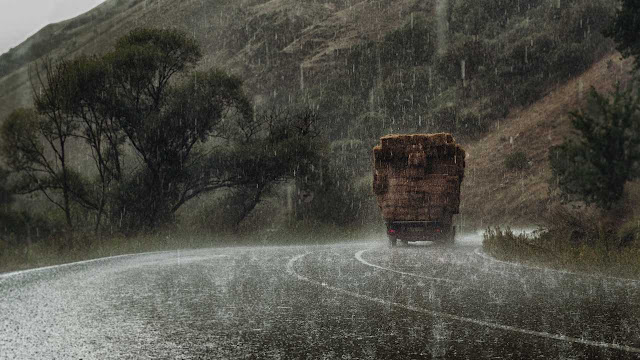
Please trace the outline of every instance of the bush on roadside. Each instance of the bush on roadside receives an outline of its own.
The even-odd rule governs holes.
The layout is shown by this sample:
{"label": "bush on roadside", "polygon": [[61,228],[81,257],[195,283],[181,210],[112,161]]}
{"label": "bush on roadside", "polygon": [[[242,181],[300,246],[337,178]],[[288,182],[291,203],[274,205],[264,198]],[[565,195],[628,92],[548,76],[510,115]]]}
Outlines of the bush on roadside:
{"label": "bush on roadside", "polygon": [[23,248],[36,243],[49,241],[54,238],[59,237],[62,232],[62,228],[60,224],[39,214],[33,214],[8,210],[0,211],[0,256],[5,250]]}
{"label": "bush on roadside", "polygon": [[[611,275],[622,276],[640,277],[640,245],[637,240],[640,229],[637,218],[634,223],[629,222],[618,232],[613,221],[602,220],[598,212],[591,208],[574,209],[558,206],[551,210],[546,219],[547,227],[536,231],[531,234],[516,234],[510,229],[488,228],[483,235],[483,250],[501,260],[539,264],[556,268],[591,272],[595,271]],[[630,240],[632,236],[636,240]]]}
{"label": "bush on roadside", "polygon": [[503,229],[499,227],[488,228],[483,235],[483,249],[489,253],[503,260],[517,260],[523,258],[530,258],[535,254],[535,250],[530,243],[532,237],[525,234],[524,233],[516,234],[509,228]]}
{"label": "bush on roadside", "polygon": [[305,207],[305,218],[310,218],[324,224],[336,224],[342,226],[346,226],[361,222],[363,218],[367,216],[369,205],[372,200],[371,191],[372,183],[365,181],[371,179],[369,158],[370,146],[361,141],[357,140],[334,141],[330,144],[327,158],[323,165],[322,174],[318,179],[309,185],[309,190],[313,192],[313,199]]}
{"label": "bush on roadside", "polygon": [[640,245],[640,217],[636,217],[624,223],[619,229],[617,233],[617,237],[622,245],[630,244],[631,245]]}

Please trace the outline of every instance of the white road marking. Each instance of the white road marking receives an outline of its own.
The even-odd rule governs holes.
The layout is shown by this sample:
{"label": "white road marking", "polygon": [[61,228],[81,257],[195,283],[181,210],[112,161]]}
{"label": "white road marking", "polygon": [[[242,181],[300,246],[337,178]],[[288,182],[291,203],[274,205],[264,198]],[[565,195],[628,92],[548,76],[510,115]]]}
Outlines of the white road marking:
{"label": "white road marking", "polygon": [[355,258],[360,262],[368,266],[376,268],[383,270],[392,272],[407,276],[414,277],[436,281],[443,282],[458,284],[466,283],[461,281],[444,278],[433,277],[415,274],[413,273],[405,272],[388,268],[368,262],[362,258],[362,254],[369,249],[364,250],[359,251],[355,254]]}
{"label": "white road marking", "polygon": [[[362,256],[362,254],[371,249],[367,249],[359,251],[354,255],[357,260],[365,265],[380,269],[381,270],[397,273],[406,276],[421,278],[434,281],[440,282],[444,282],[454,284],[465,284],[466,287],[477,290],[486,290],[486,288],[480,287],[470,283],[470,281],[463,281],[444,278],[431,277],[417,274],[413,273],[405,272],[385,267],[371,263],[365,260]],[[500,271],[486,270],[504,275],[506,273],[515,274],[515,272]],[[529,293],[540,293],[539,291],[533,290],[529,290]]]}
{"label": "white road marking", "polygon": [[[179,253],[181,250],[167,250],[165,251],[156,251],[139,253],[135,253],[104,257],[68,263],[61,264],[42,267],[24,270],[16,271],[0,274],[0,281],[14,276],[21,275],[34,272],[38,272],[47,270],[91,263],[127,257],[130,257],[144,255],[150,255],[172,253]],[[213,255],[208,258],[230,257],[228,255]],[[198,259],[198,261],[202,261],[206,259]],[[185,257],[185,261],[189,258]]]}
{"label": "white road marking", "polygon": [[553,272],[561,274],[570,275],[581,277],[586,277],[598,279],[633,283],[634,284],[640,284],[640,280],[631,279],[615,277],[612,276],[598,275],[586,273],[574,272],[563,270],[559,270],[550,268],[540,267],[511,262],[497,259],[487,254],[480,248],[476,248],[474,251],[474,254],[486,260],[503,264],[508,265],[513,267],[517,267],[534,270],[545,272]]}
{"label": "white road marking", "polygon": [[132,254],[128,254],[113,256],[99,258],[87,260],[61,264],[42,267],[24,270],[16,271],[0,274],[0,279],[6,278],[14,276],[33,272],[37,272],[52,269],[66,267],[74,265],[78,265],[101,261],[109,259],[113,259],[132,256],[137,255],[142,255],[156,253],[163,253],[161,252],[148,252],[146,253]]}
{"label": "white road marking", "polygon": [[595,341],[577,338],[559,334],[555,334],[519,328],[512,326],[489,322],[480,320],[441,312],[398,303],[357,293],[325,284],[308,278],[295,272],[293,267],[295,262],[311,253],[304,253],[291,258],[287,264],[287,272],[299,280],[325,288],[334,292],[365,300],[387,306],[392,306],[419,313],[478,325],[490,328],[555,340],[597,347],[618,350],[633,353],[640,353],[640,348],[618,344]]}

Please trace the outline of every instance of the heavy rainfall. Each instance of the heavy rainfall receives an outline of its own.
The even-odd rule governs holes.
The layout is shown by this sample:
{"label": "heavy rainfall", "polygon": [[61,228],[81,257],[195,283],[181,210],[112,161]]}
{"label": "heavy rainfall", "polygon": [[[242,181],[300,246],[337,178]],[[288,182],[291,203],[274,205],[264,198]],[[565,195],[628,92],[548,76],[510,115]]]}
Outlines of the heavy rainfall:
{"label": "heavy rainfall", "polygon": [[[639,5],[633,0],[106,0],[86,13],[43,27],[0,56],[0,359],[244,358],[395,359],[634,359],[640,357],[640,100],[637,77],[640,44]],[[40,11],[27,14],[7,5],[5,10],[38,24]]]}

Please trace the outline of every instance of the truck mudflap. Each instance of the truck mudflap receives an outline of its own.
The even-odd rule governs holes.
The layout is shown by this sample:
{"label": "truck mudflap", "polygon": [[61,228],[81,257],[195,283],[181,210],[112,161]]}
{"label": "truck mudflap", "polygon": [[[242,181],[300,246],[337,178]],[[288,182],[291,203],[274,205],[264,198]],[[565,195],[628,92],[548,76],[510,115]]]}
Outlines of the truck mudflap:
{"label": "truck mudflap", "polygon": [[429,241],[446,244],[452,244],[455,240],[455,228],[450,224],[434,221],[393,221],[387,223],[387,233],[390,245],[395,246],[398,239],[404,242],[415,241]]}

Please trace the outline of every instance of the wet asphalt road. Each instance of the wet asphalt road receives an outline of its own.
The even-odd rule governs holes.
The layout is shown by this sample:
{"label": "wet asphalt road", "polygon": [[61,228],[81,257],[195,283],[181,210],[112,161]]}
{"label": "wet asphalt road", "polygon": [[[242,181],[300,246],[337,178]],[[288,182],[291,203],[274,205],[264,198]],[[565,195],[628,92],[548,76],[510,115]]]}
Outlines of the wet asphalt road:
{"label": "wet asphalt road", "polygon": [[640,282],[594,277],[528,268],[497,262],[481,254],[479,235],[460,237],[454,248],[427,244],[389,249],[382,238],[365,242],[318,246],[218,248],[126,256],[0,276],[0,359],[240,358],[379,359],[391,358],[424,359],[438,358],[455,359],[509,358],[604,359],[640,358]]}

